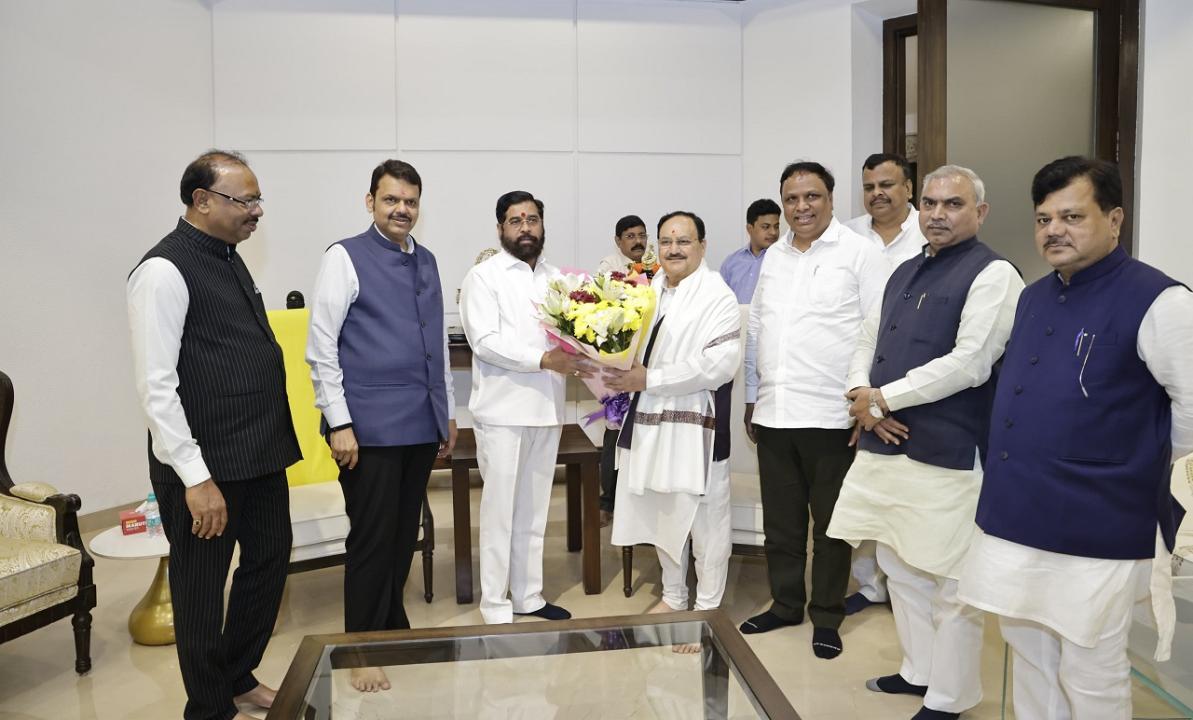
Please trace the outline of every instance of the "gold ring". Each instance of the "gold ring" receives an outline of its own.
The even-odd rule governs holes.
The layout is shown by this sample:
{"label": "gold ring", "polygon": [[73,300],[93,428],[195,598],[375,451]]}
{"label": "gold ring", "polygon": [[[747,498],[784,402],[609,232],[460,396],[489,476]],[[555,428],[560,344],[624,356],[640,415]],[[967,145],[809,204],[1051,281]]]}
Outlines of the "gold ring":
{"label": "gold ring", "polygon": [[201,520],[197,519],[194,519],[192,525],[194,527],[199,527],[201,524]]}
{"label": "gold ring", "polygon": [[574,370],[572,374],[574,375],[572,376],[578,377],[580,374],[579,370]]}

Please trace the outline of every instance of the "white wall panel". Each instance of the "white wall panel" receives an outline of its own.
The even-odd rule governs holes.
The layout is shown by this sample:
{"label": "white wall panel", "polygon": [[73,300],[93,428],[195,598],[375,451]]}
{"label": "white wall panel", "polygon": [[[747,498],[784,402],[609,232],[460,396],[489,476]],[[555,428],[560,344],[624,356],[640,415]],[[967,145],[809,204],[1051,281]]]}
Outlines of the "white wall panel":
{"label": "white wall panel", "polygon": [[258,177],[265,203],[265,214],[256,233],[238,249],[249,267],[269,309],[283,308],[286,293],[297,288],[310,300],[318,265],[323,252],[330,244],[365,231],[373,221],[364,204],[373,168],[384,159],[395,156],[394,150],[368,152],[261,152],[249,154],[248,159]]}
{"label": "white wall panel", "polygon": [[590,271],[595,269],[601,258],[613,251],[613,237],[616,220],[627,214],[638,214],[646,223],[651,242],[655,242],[657,221],[664,213],[679,209],[693,211],[706,223],[706,260],[711,268],[718,269],[722,260],[745,242],[745,220],[740,198],[741,178],[740,158],[733,156],[619,155],[611,154],[581,154],[579,165],[579,244],[577,250],[577,265]]}
{"label": "white wall panel", "polygon": [[1189,140],[1189,119],[1193,114],[1193,98],[1190,94],[1187,69],[1193,62],[1193,4],[1182,0],[1147,0],[1144,8],[1141,44],[1141,76],[1138,163],[1136,257],[1159,268],[1172,277],[1193,287],[1193,248],[1188,241],[1187,216],[1184,210],[1188,203],[1186,187],[1189,167],[1193,167],[1193,144]]}
{"label": "white wall panel", "polygon": [[399,0],[398,40],[399,66],[398,90],[399,144],[405,150],[572,150],[575,136],[575,36],[573,3],[556,0],[526,0],[516,3],[497,3],[490,0]]}
{"label": "white wall panel", "polygon": [[[852,12],[849,1],[792,4],[784,0],[752,0],[747,6],[742,31],[744,54],[743,93],[745,100],[742,158],[744,202],[761,197],[779,198],[779,179],[784,165],[795,160],[815,160],[826,166],[835,176],[834,209],[839,219],[847,220],[855,208],[860,209],[860,169],[854,169],[852,102],[853,59],[851,54]],[[799,53],[791,52],[792,38],[799,38]]]}
{"label": "white wall panel", "polygon": [[211,40],[208,8],[192,0],[79,0],[49,3],[38,0],[13,0],[0,3],[0,152],[6,170],[0,191],[0,368],[12,377],[18,398],[8,440],[8,465],[16,482],[43,481],[81,497],[85,514],[144,497],[149,490],[145,423],[135,394],[124,293],[126,277],[148,249],[174,228],[183,207],[177,189],[185,165],[211,144]]}
{"label": "white wall panel", "polygon": [[371,149],[392,147],[395,142],[395,51],[393,0],[224,0],[213,3],[214,89],[216,143],[244,150],[269,149]]}
{"label": "white wall panel", "polygon": [[738,154],[741,150],[741,12],[735,4],[663,2],[649,0],[580,0],[577,25],[579,48],[579,150],[588,151]]}
{"label": "white wall panel", "polygon": [[420,217],[415,234],[437,257],[445,300],[445,311],[453,324],[456,315],[455,295],[478,253],[484,249],[500,247],[496,228],[495,205],[499,196],[511,190],[527,190],[544,202],[546,239],[543,258],[557,266],[569,266],[575,263],[575,163],[571,153],[535,153],[531,154],[436,152],[406,152],[400,157],[418,168],[424,187]]}

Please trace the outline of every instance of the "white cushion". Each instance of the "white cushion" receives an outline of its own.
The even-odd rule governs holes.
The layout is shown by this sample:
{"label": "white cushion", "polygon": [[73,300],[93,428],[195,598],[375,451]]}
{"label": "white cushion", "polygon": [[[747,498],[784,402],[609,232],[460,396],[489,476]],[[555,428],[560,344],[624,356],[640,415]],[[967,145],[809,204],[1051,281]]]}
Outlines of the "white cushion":
{"label": "white cushion", "polygon": [[[343,541],[347,536],[349,528],[341,487],[338,481],[333,481],[290,487],[290,512],[293,531],[293,545],[292,560],[305,559],[297,557],[299,548],[322,545],[330,541],[339,541],[339,552],[343,552]],[[308,557],[320,557],[334,553],[327,551]]]}
{"label": "white cushion", "polygon": [[9,608],[69,586],[78,584],[82,556],[78,549],[65,545],[0,537],[0,610]]}
{"label": "white cushion", "polygon": [[761,499],[758,474],[730,473],[731,495],[730,502],[731,526],[734,536],[734,542],[740,544],[762,544],[763,536],[763,520]]}

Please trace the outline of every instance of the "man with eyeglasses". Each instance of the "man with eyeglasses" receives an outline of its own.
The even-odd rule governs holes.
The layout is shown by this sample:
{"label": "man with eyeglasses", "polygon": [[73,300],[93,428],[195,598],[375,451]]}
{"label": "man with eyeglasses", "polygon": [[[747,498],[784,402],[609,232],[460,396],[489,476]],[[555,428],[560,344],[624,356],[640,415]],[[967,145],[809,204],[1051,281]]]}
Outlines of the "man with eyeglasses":
{"label": "man with eyeglasses", "polygon": [[[417,540],[426,485],[436,458],[449,455],[455,443],[454,397],[447,355],[441,283],[435,255],[410,234],[419,217],[422,182],[417,170],[407,162],[389,159],[374,168],[365,204],[373,222],[365,232],[332,245],[323,255],[315,287],[307,349],[315,395],[332,454],[341,467],[340,482],[351,527],[346,542],[344,590],[345,633],[410,628],[403,602],[403,593]],[[380,668],[352,668],[350,684],[362,693],[388,690],[391,684]]]}
{"label": "man with eyeglasses", "polygon": [[560,438],[564,419],[565,376],[589,377],[589,363],[552,345],[536,316],[535,306],[543,300],[549,281],[558,276],[558,270],[541,258],[545,239],[543,203],[527,191],[512,191],[501,196],[496,203],[497,234],[503,250],[469,269],[461,289],[461,321],[473,353],[469,409],[472,414],[479,470],[484,482],[479,512],[480,538],[481,612],[486,624],[511,623],[515,615],[531,615],[551,620],[569,619],[571,613],[543,598],[543,543]]}
{"label": "man with eyeglasses", "polygon": [[746,231],[749,239],[746,245],[733,253],[723,261],[719,271],[725,281],[734,292],[739,304],[748,305],[753,295],[758,279],[760,269],[767,249],[777,241],[780,233],[780,208],[774,201],[768,198],[754,200],[746,211]]}
{"label": "man with eyeglasses", "polygon": [[[170,585],[179,665],[188,699],[182,716],[187,720],[251,720],[251,716],[237,711],[237,702],[269,708],[276,694],[253,676],[276,622],[292,546],[286,468],[301,458],[287,399],[282,353],[268,324],[262,299],[236,247],[254,232],[263,213],[257,179],[241,155],[213,149],[191,162],[182,176],[180,192],[186,211],[174,230],[149,251],[127,280],[127,303],[137,389],[150,431],[149,473],[170,547]],[[224,589],[233,551],[239,544],[240,558],[224,614]]]}
{"label": "man with eyeglasses", "polygon": [[614,243],[617,249],[602,259],[598,266],[597,272],[601,273],[615,271],[625,273],[633,263],[641,261],[647,247],[648,235],[644,221],[636,215],[628,215],[618,220],[615,226],[615,232]]}
{"label": "man with eyeglasses", "polygon": [[1012,650],[1015,716],[1022,718],[1126,720],[1132,717],[1132,684],[1127,649],[1138,601],[1149,596],[1157,637],[1155,661],[1169,660],[1177,612],[1172,597],[1171,554],[1184,511],[1171,493],[1171,463],[1193,450],[1193,295],[1184,285],[1129,255],[1118,240],[1125,222],[1122,182],[1117,165],[1103,160],[1066,156],[1042,167],[1032,181],[1036,249],[1055,271],[1028,286],[1020,301],[994,399],[989,448],[976,518],[979,529],[961,569],[959,598],[975,607],[998,615],[1001,632]]}
{"label": "man with eyeglasses", "polygon": [[[645,542],[655,546],[662,570],[663,598],[650,612],[687,611],[690,595],[686,577],[689,557],[694,557],[697,579],[694,610],[717,609],[725,591],[731,546],[729,469],[729,425],[731,384],[741,357],[741,315],[734,296],[721,277],[705,265],[705,224],[697,214],[677,210],[661,217],[657,228],[661,268],[651,284],[659,300],[642,358],[626,371],[604,368],[604,383],[615,392],[632,393],[629,410],[618,440],[621,476],[618,510],[613,522],[612,544],[626,547]],[[699,649],[683,645],[681,652]]]}

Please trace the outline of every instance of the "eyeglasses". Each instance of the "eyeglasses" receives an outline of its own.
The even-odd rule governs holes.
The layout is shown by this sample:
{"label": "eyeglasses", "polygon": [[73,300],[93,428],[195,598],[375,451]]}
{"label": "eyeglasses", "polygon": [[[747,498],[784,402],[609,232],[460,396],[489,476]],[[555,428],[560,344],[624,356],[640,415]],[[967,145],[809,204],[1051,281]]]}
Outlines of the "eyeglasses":
{"label": "eyeglasses", "polygon": [[263,201],[261,197],[246,199],[235,197],[210,188],[205,188],[206,191],[220,196],[241,206],[247,210],[251,211],[260,207]]}
{"label": "eyeglasses", "polygon": [[645,242],[648,238],[648,234],[645,232],[640,233],[626,233],[621,236],[628,241],[641,241]]}
{"label": "eyeglasses", "polygon": [[538,227],[542,219],[535,215],[531,215],[524,218],[519,216],[507,219],[505,224],[514,229],[522,227],[524,223],[528,228],[533,228]]}

